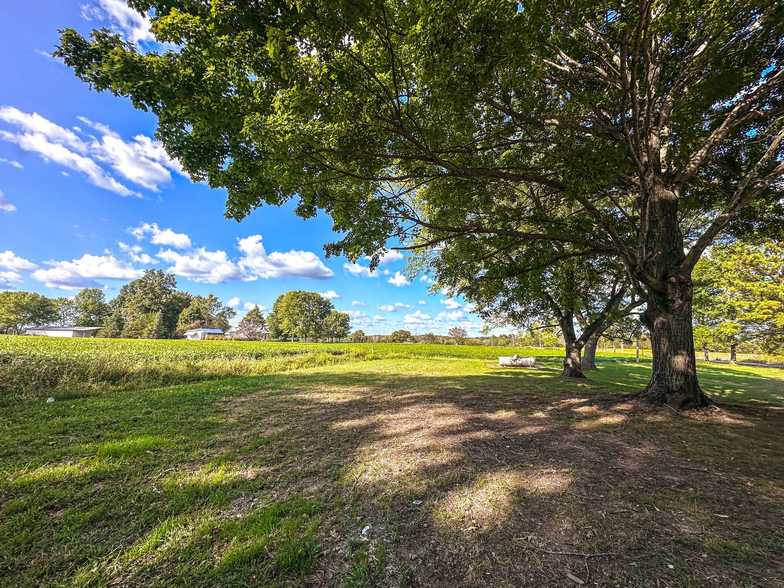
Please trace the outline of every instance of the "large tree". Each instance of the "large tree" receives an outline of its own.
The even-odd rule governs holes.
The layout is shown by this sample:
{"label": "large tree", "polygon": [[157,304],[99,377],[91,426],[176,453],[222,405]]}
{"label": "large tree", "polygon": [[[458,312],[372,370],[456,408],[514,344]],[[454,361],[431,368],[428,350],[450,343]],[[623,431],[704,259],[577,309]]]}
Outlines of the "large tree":
{"label": "large tree", "polygon": [[107,319],[110,314],[110,307],[106,302],[104,292],[98,288],[85,288],[76,295],[74,301],[79,312],[79,317],[74,323],[75,326],[103,326],[103,322]]}
{"label": "large tree", "polygon": [[257,304],[254,308],[247,312],[240,322],[237,327],[237,337],[243,339],[254,341],[266,340],[269,334],[269,330],[267,327],[267,322]]}
{"label": "large tree", "polygon": [[334,308],[332,302],[317,293],[302,291],[291,291],[278,297],[274,303],[272,311],[268,314],[267,321],[272,338],[295,338],[306,341],[318,339],[324,331],[325,322]]}
{"label": "large tree", "polygon": [[192,176],[228,190],[227,215],[239,220],[264,203],[278,205],[297,196],[297,215],[311,218],[320,207],[331,215],[343,237],[326,250],[356,258],[379,251],[392,237],[406,241],[423,229],[442,241],[459,234],[504,234],[522,241],[566,242],[587,252],[616,255],[626,266],[646,303],[654,360],[646,397],[687,407],[708,404],[697,380],[692,332],[692,270],[706,248],[724,231],[773,230],[782,217],[778,182],[784,172],[781,156],[784,65],[784,6],[777,0],[634,2],[584,0],[452,2],[428,0],[306,0],[228,3],[204,0],[132,0],[132,7],[151,14],[157,39],[177,49],[144,53],[107,31],[94,31],[89,41],[65,29],[57,54],[94,88],[130,98],[134,105],[158,115],[158,136]]}
{"label": "large tree", "polygon": [[180,314],[190,305],[193,297],[188,293],[177,291],[175,275],[167,274],[161,270],[154,269],[145,271],[143,276],[121,287],[117,296],[111,301],[110,306],[114,317],[109,331],[114,332],[119,325],[122,329],[122,336],[130,338],[174,338]]}
{"label": "large tree", "polygon": [[42,295],[35,293],[20,291],[6,291],[0,293],[0,327],[12,330],[14,334],[22,334],[27,327],[44,325],[58,320],[60,316],[57,302]]}

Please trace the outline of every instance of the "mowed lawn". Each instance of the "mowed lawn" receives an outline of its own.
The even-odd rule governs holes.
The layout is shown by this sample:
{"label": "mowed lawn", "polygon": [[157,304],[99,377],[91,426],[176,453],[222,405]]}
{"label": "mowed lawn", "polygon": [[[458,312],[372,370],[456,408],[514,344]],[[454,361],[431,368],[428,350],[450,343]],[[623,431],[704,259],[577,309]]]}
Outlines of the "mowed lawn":
{"label": "mowed lawn", "polygon": [[604,361],[585,384],[559,381],[556,358],[542,361],[551,369],[530,371],[489,368],[487,359],[410,357],[362,360],[278,374],[151,389],[52,392],[55,402],[26,397],[0,406],[0,586],[626,586],[641,587],[720,586],[784,586],[784,372],[727,366],[701,366],[702,383],[723,408],[693,415],[642,406],[623,395],[643,388],[651,368],[644,363]]}

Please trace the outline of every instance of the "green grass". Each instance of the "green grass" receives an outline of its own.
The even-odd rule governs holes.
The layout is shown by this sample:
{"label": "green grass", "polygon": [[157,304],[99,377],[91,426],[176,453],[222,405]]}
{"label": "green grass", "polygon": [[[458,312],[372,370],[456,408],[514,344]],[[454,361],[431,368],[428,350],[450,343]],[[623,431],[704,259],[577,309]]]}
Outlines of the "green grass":
{"label": "green grass", "polygon": [[[731,366],[700,366],[702,385],[716,400],[735,403],[716,416],[686,418],[670,411],[633,408],[621,394],[642,388],[651,366],[604,357],[590,382],[578,384],[557,380],[559,357],[539,357],[554,370],[531,371],[492,369],[485,364],[508,349],[376,344],[367,356],[351,346],[298,346],[301,359],[313,353],[340,358],[338,362],[265,375],[227,378],[212,374],[209,381],[167,386],[68,386],[21,393],[10,390],[0,413],[0,586],[281,586],[309,584],[337,586],[419,585],[571,585],[563,570],[605,585],[711,586],[711,573],[725,585],[784,586],[784,573],[776,563],[784,558],[784,457],[778,449],[784,418],[784,372]],[[179,353],[226,353],[223,341],[170,346]],[[586,560],[546,552],[617,553],[610,558]],[[282,346],[247,344],[263,360]],[[100,341],[94,349],[134,351],[132,347]]]}

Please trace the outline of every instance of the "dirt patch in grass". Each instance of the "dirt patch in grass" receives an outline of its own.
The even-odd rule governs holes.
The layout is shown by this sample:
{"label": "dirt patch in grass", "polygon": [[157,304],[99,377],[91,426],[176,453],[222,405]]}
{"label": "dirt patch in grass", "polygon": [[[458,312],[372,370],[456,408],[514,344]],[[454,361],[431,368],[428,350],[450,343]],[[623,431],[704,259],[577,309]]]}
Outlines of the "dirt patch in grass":
{"label": "dirt patch in grass", "polygon": [[[784,555],[784,509],[780,501],[784,460],[776,449],[777,428],[784,424],[781,412],[761,407],[736,406],[689,415],[641,404],[595,388],[584,393],[527,394],[485,381],[482,386],[437,384],[437,378],[390,378],[376,386],[330,385],[329,377],[312,377],[313,384],[285,396],[286,409],[273,414],[264,395],[246,397],[227,407],[237,421],[289,425],[281,441],[295,460],[282,467],[303,472],[295,492],[333,471],[333,479],[318,490],[331,505],[322,528],[322,552],[310,585],[521,586],[597,585],[602,586],[784,586],[781,559]],[[374,554],[383,549],[383,565]]]}

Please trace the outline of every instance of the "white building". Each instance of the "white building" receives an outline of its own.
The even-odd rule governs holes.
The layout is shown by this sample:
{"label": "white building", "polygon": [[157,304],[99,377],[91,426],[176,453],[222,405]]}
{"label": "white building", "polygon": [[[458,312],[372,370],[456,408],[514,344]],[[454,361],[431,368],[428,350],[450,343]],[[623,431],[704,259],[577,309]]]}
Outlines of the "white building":
{"label": "white building", "polygon": [[70,327],[48,326],[43,326],[39,327],[33,327],[26,330],[27,334],[37,336],[60,337],[72,337],[87,338],[92,337],[103,327]]}
{"label": "white building", "polygon": [[224,335],[223,331],[219,329],[207,328],[200,328],[196,329],[191,329],[187,330],[184,334],[186,339],[191,340],[205,340],[208,335]]}

